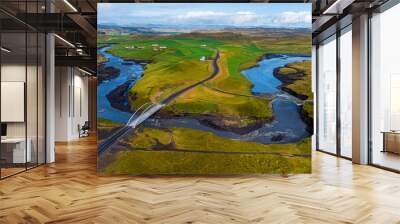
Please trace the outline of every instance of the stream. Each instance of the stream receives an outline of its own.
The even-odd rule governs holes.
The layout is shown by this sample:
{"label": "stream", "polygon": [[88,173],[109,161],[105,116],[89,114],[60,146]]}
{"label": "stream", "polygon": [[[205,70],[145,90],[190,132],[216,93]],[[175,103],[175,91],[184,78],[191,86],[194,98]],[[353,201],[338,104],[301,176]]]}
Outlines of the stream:
{"label": "stream", "polygon": [[113,55],[107,52],[107,51],[111,46],[101,48],[98,52],[102,54],[108,61],[104,63],[105,67],[112,67],[116,68],[120,70],[119,76],[113,79],[106,80],[99,84],[97,89],[98,117],[103,118],[114,121],[125,123],[131,117],[131,113],[125,112],[112,107],[106,95],[119,86],[129,81],[132,81],[130,85],[134,85],[135,81],[139,79],[143,73],[143,66],[137,63],[131,62],[126,62],[121,58]]}
{"label": "stream", "polygon": [[[271,55],[264,58],[258,62],[258,66],[242,71],[242,73],[253,85],[252,91],[254,95],[259,95],[266,94],[273,97],[272,105],[275,121],[263,124],[261,127],[246,134],[240,134],[233,132],[216,129],[203,124],[194,118],[187,118],[149,119],[143,123],[144,126],[161,128],[180,127],[195,129],[211,132],[222,137],[244,141],[252,141],[266,144],[271,143],[289,143],[296,142],[311,135],[307,130],[307,125],[301,117],[299,104],[301,101],[295,97],[278,89],[282,82],[274,77],[273,73],[275,68],[282,67],[289,63],[311,60],[310,56],[288,55]],[[129,63],[118,57],[112,55],[106,52],[110,47],[106,47],[99,50],[101,54],[109,60],[104,65],[120,69],[120,75],[116,78],[102,82],[98,87],[98,117],[120,122],[126,122],[132,114],[124,112],[112,107],[107,98],[107,94],[119,86],[131,80],[131,86],[140,78],[143,72],[143,66],[137,63],[129,61]]]}

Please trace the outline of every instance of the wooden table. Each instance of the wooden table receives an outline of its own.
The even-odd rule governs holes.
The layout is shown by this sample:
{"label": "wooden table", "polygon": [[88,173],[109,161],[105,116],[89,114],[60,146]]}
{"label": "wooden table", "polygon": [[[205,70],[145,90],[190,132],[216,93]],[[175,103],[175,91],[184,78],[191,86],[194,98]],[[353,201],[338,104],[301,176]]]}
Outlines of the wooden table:
{"label": "wooden table", "polygon": [[393,153],[400,154],[400,131],[385,131],[387,132],[382,132],[383,134],[383,151],[381,152],[389,152]]}
{"label": "wooden table", "polygon": [[[20,164],[22,163],[31,162],[31,155],[32,157],[31,149],[31,145],[32,143],[30,138],[27,139],[23,138],[4,138],[6,139],[1,139],[2,151],[2,156],[6,163]],[[29,144],[26,144],[26,140],[27,142]],[[27,147],[24,146],[26,145]]]}

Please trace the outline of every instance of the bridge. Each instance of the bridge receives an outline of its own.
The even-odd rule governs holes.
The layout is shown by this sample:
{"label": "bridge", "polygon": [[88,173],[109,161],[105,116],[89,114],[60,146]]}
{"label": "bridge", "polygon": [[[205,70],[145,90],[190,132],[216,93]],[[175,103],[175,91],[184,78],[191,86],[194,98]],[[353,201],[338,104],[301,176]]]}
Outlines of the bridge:
{"label": "bridge", "polygon": [[[133,114],[126,124],[126,126],[131,126],[129,127],[135,128],[150,117],[157,112],[163,107],[165,106],[165,104],[151,103],[145,103]],[[147,105],[147,108],[144,110],[142,112],[139,116],[136,116],[136,115],[144,105]]]}
{"label": "bridge", "polygon": [[[98,153],[102,153],[103,152],[113,145],[119,139],[124,137],[125,136],[132,130],[138,126],[161,109],[161,108],[165,106],[165,104],[152,103],[145,103],[136,110],[124,126],[119,129],[101,143],[98,147]],[[141,112],[139,116],[138,113],[140,112],[140,110]],[[141,111],[144,108],[146,108],[142,111]]]}
{"label": "bridge", "polygon": [[134,129],[150,117],[159,111],[163,107],[171,102],[179,96],[188,91],[199,85],[204,83],[214,78],[219,72],[219,68],[217,62],[220,57],[219,51],[218,50],[216,56],[212,62],[214,70],[210,76],[205,79],[195,83],[176,92],[171,95],[159,103],[145,103],[138,108],[133,114],[124,126],[119,129],[106,139],[98,145],[98,151],[99,154],[105,151],[113,145],[120,139],[127,135],[130,131]]}

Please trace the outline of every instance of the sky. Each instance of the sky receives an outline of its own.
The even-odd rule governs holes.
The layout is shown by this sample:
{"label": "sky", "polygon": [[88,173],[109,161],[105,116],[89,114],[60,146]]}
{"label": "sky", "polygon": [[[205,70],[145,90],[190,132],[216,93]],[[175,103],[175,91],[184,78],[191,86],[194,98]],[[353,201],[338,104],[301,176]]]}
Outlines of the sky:
{"label": "sky", "polygon": [[130,26],[152,24],[162,25],[199,26],[211,26],[215,25],[222,26],[253,27],[292,27],[311,28],[311,3],[98,3],[98,24],[112,24],[124,26]]}

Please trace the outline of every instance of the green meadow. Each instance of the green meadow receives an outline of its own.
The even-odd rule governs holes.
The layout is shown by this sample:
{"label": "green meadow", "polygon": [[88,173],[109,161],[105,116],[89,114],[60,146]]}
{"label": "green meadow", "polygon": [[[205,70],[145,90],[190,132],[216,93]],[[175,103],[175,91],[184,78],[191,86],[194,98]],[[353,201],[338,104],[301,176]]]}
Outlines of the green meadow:
{"label": "green meadow", "polygon": [[[311,54],[311,37],[306,35],[270,36],[255,36],[225,32],[220,33],[195,33],[170,36],[131,35],[127,36],[99,36],[98,45],[114,44],[108,51],[112,54],[126,59],[146,63],[144,74],[129,91],[128,97],[129,105],[133,110],[148,102],[158,103],[178,91],[210,76],[213,71],[212,60],[219,51],[220,55],[218,62],[219,72],[214,78],[184,93],[160,110],[158,116],[206,116],[212,124],[229,129],[250,127],[258,123],[263,123],[273,120],[271,100],[267,97],[258,97],[251,94],[252,85],[240,72],[256,65],[265,54]],[[139,127],[119,142],[120,150],[114,152],[112,161],[100,171],[111,174],[220,174],[279,173],[283,174],[294,173],[311,173],[311,138],[306,138],[296,143],[280,144],[265,144],[237,140],[220,137],[210,132],[187,128],[149,128]],[[285,87],[296,93],[307,96],[304,106],[305,111],[312,117],[311,62],[293,63],[279,69],[280,75],[291,75],[295,73],[302,73],[304,77],[285,84]],[[104,119],[99,121],[102,130],[109,133],[120,125]],[[203,56],[207,60],[200,60]]]}
{"label": "green meadow", "polygon": [[285,86],[290,90],[298,94],[305,96],[306,100],[304,104],[304,109],[311,118],[313,117],[313,104],[312,102],[313,98],[313,94],[311,90],[312,81],[311,68],[311,61],[306,61],[302,62],[291,63],[279,69],[278,73],[284,75],[290,76],[290,75],[299,73],[303,75],[302,77]]}
{"label": "green meadow", "polygon": [[123,143],[130,145],[130,148],[139,148],[152,150],[163,149],[175,149],[182,150],[186,149],[191,150],[205,151],[234,152],[272,152],[296,154],[308,154],[310,146],[309,139],[300,141],[299,143],[287,144],[264,144],[253,142],[241,141],[223,138],[209,132],[186,128],[154,129],[156,128],[144,128],[138,129],[132,135],[125,139]]}
{"label": "green meadow", "polygon": [[267,173],[286,174],[307,173],[311,173],[311,158],[290,157],[275,155],[253,155],[249,154],[245,155],[227,154],[204,154],[188,152],[152,151],[122,151],[117,154],[115,161],[102,170],[103,173],[108,174],[146,175],[162,174],[185,175],[195,174],[210,175],[253,174],[262,174]]}
{"label": "green meadow", "polygon": [[128,60],[140,60],[151,61],[146,66],[144,75],[130,91],[129,99],[132,109],[137,108],[147,102],[159,102],[175,92],[209,76],[212,72],[211,61],[200,61],[201,57],[211,58],[216,55],[217,49],[220,53],[221,57],[218,63],[220,70],[219,74],[213,79],[207,82],[208,87],[198,86],[179,97],[161,111],[165,114],[176,115],[209,115],[221,120],[224,126],[231,127],[244,127],[262,121],[268,121],[274,119],[270,100],[253,97],[245,97],[240,95],[251,95],[252,84],[240,72],[245,69],[255,66],[258,60],[265,54],[284,53],[310,54],[310,37],[304,36],[274,38],[252,37],[254,36],[229,33],[213,34],[205,34],[197,33],[177,36],[104,36],[98,39],[99,44],[116,43],[108,52]]}
{"label": "green meadow", "polygon": [[97,123],[98,136],[98,140],[101,141],[110,135],[115,131],[122,126],[122,123],[117,122],[113,121],[103,118],[98,118]]}
{"label": "green meadow", "polygon": [[[309,155],[311,146],[309,138],[293,144],[263,144],[252,142],[239,141],[222,138],[208,132],[184,128],[161,129],[145,128],[140,128],[122,141],[123,144],[128,145],[130,150],[125,150],[118,152],[114,161],[102,170],[104,173],[131,174],[223,174],[274,173],[279,173],[283,174],[294,173],[306,173],[311,171],[311,157],[303,157],[297,155]],[[267,154],[250,154],[263,152]],[[232,154],[236,152],[244,154]]]}

